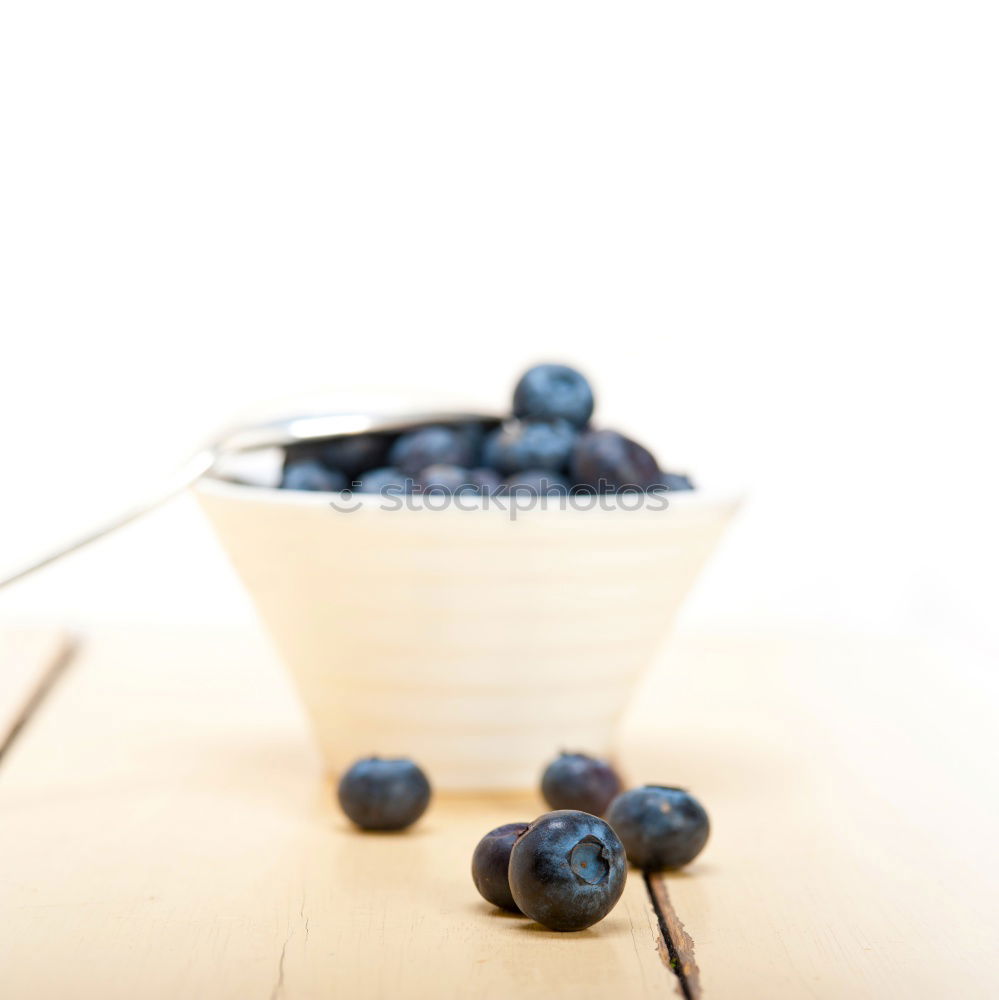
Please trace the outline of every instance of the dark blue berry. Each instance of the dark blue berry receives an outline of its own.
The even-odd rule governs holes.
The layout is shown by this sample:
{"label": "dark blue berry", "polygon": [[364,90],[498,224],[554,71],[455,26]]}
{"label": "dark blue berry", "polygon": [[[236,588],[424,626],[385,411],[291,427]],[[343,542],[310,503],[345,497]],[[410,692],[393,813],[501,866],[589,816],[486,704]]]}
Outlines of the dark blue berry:
{"label": "dark blue berry", "polygon": [[615,770],[608,762],[578,753],[564,753],[547,767],[542,776],[541,791],[546,802],[552,809],[573,809],[599,816],[603,815],[611,801],[621,792],[622,784]]}
{"label": "dark blue berry", "polygon": [[491,468],[482,467],[469,470],[469,479],[476,488],[478,492],[484,495],[493,495],[499,491],[502,483],[500,474]]}
{"label": "dark blue berry", "polygon": [[566,468],[578,434],[568,421],[562,419],[550,420],[528,420],[511,422],[494,431],[487,437],[483,453],[486,464],[507,475],[527,469],[546,469],[558,472]]}
{"label": "dark blue berry", "polygon": [[472,493],[476,489],[471,481],[470,471],[460,466],[444,464],[436,464],[424,468],[420,474],[419,479],[420,491],[425,494],[436,495],[450,495],[462,489]]}
{"label": "dark blue berry", "polygon": [[663,471],[661,474],[660,482],[663,487],[670,491],[686,491],[694,489],[694,485],[690,477],[685,474],[674,473]]}
{"label": "dark blue berry", "polygon": [[470,467],[475,459],[475,445],[470,435],[461,430],[435,425],[421,428],[400,436],[393,445],[390,452],[390,463],[408,475],[417,477],[421,471],[429,466],[442,464]]}
{"label": "dark blue berry", "polygon": [[471,870],[473,881],[477,890],[486,900],[494,905],[512,912],[520,912],[510,890],[509,875],[509,865],[512,848],[518,837],[528,829],[528,823],[509,823],[492,830],[483,837],[473,853]]}
{"label": "dark blue berry", "polygon": [[316,452],[326,466],[340,470],[351,480],[360,473],[377,467],[383,464],[389,448],[390,439],[380,434],[358,434],[331,438],[318,444]]}
{"label": "dark blue berry", "polygon": [[484,439],[481,452],[482,461],[485,466],[500,471],[505,459],[503,451],[503,427],[501,426],[488,433]]}
{"label": "dark blue berry", "polygon": [[660,472],[657,462],[649,451],[637,443],[614,431],[603,430],[583,433],[578,438],[570,463],[572,474],[578,484],[591,486],[601,492],[615,492],[623,488],[643,491],[660,484]]}
{"label": "dark blue berry", "polygon": [[625,853],[618,836],[606,822],[585,812],[570,810],[559,810],[540,817],[516,840],[511,853],[509,879],[514,902],[523,913],[552,930],[561,931],[581,930],[601,920],[616,904],[624,889],[627,872]]}
{"label": "dark blue berry", "polygon": [[354,491],[362,493],[382,493],[389,490],[398,495],[412,492],[415,485],[414,480],[398,469],[390,467],[383,467],[374,469],[361,475],[359,479],[353,485]]}
{"label": "dark blue berry", "polygon": [[689,863],[700,853],[709,836],[709,820],[706,812],[699,802],[684,789],[661,786],[645,786],[622,793],[610,805],[607,818],[625,846],[628,858],[634,866],[650,871],[678,868]]}
{"label": "dark blue berry", "polygon": [[[481,453],[487,430],[487,426],[480,422],[455,425],[455,430],[464,441],[469,456],[467,464],[474,465],[479,462]],[[491,428],[495,423],[490,423]]]}
{"label": "dark blue berry", "polygon": [[315,459],[301,459],[286,464],[282,473],[281,488],[294,490],[336,492],[344,489],[348,482],[342,473],[328,468]]}
{"label": "dark blue berry", "polygon": [[558,473],[542,469],[530,469],[519,472],[505,480],[501,489],[502,494],[519,494],[537,496],[567,495],[569,491],[569,485],[566,479]]}
{"label": "dark blue berry", "polygon": [[557,364],[543,364],[531,368],[522,376],[515,389],[513,399],[513,410],[516,417],[548,419],[564,418],[577,427],[584,427],[592,414],[594,406],[593,392],[584,376],[568,366]]}
{"label": "dark blue berry", "polygon": [[338,789],[338,799],[343,810],[354,823],[365,830],[400,830],[412,824],[424,813],[430,801],[431,791],[430,785],[423,771],[409,759],[382,759],[374,757],[357,761],[342,777]]}

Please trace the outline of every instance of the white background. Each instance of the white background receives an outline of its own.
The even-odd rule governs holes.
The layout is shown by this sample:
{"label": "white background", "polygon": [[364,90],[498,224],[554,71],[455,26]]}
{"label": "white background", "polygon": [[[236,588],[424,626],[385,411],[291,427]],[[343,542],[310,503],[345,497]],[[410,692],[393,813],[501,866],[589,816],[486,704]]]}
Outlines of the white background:
{"label": "white background", "polygon": [[[501,408],[520,369],[536,359],[578,363],[597,383],[600,420],[648,441],[664,461],[712,484],[746,487],[751,499],[687,609],[691,622],[834,626],[941,636],[996,650],[996,278],[998,273],[997,16],[994,3],[425,3],[64,3],[10,0],[0,8],[0,416],[2,427],[0,555],[10,563],[135,494],[234,409],[293,392],[374,384],[455,393]],[[134,530],[0,596],[0,621],[245,621],[250,609],[192,503],[183,500]]]}

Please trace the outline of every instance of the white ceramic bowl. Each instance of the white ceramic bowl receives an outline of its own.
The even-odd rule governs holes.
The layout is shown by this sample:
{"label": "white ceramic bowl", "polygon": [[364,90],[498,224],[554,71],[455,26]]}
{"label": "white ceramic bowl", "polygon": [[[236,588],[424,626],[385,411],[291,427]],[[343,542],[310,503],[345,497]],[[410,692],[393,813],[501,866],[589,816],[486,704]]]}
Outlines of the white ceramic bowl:
{"label": "white ceramic bowl", "polygon": [[359,509],[347,514],[330,508],[331,496],[238,485],[206,477],[194,490],[292,673],[330,770],[336,773],[361,755],[407,755],[424,766],[436,788],[457,790],[535,787],[542,766],[562,748],[613,755],[616,726],[639,680],[669,630],[680,605],[737,506],[737,500],[696,492],[671,494],[668,509],[623,510],[610,498],[601,498],[610,509],[572,510],[554,506],[511,514],[479,499],[467,501],[472,510],[386,509],[380,496],[357,497]]}

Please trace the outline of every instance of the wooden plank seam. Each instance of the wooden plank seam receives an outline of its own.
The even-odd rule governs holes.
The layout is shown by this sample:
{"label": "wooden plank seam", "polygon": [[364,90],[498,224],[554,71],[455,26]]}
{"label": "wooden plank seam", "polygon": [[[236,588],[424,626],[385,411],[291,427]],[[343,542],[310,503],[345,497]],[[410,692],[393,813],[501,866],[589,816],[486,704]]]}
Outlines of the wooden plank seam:
{"label": "wooden plank seam", "polygon": [[643,877],[650,901],[656,914],[662,939],[667,953],[662,955],[663,961],[677,978],[680,991],[685,1000],[699,1000],[702,996],[698,968],[694,955],[694,943],[673,909],[665,884],[661,877],[644,872]]}
{"label": "wooden plank seam", "polygon": [[0,764],[32,718],[40,708],[62,673],[72,660],[78,649],[78,641],[73,638],[67,638],[58,653],[41,676],[9,726],[0,743]]}

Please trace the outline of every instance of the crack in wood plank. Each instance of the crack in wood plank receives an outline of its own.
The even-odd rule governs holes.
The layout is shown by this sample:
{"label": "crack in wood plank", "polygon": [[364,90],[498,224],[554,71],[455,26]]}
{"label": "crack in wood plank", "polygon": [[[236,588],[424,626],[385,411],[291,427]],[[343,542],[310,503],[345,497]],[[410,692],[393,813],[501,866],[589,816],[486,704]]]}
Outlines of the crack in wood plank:
{"label": "crack in wood plank", "polygon": [[11,749],[33,716],[37,712],[63,672],[78,651],[79,643],[75,638],[62,636],[57,650],[22,704],[18,712],[10,722],[5,733],[0,727],[0,764]]}
{"label": "crack in wood plank", "polygon": [[282,947],[278,963],[276,980],[272,989],[270,996],[270,1000],[276,1000],[283,990],[284,986],[284,967],[287,947],[291,939],[294,935],[294,930],[292,930],[284,941]]}
{"label": "crack in wood plank", "polygon": [[658,920],[661,938],[659,950],[662,960],[677,978],[679,991],[686,1000],[699,1000],[702,996],[699,971],[694,954],[694,942],[679,919],[672,905],[664,882],[660,876],[643,873],[643,877],[650,899]]}

